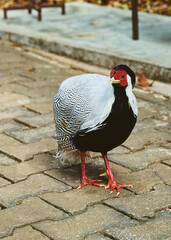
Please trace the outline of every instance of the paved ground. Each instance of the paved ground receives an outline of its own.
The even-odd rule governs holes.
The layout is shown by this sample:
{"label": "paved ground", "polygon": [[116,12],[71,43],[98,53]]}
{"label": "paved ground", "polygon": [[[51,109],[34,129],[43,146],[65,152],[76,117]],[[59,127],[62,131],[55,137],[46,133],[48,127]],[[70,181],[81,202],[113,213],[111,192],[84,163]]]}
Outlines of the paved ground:
{"label": "paved ground", "polygon": [[[150,78],[165,81],[171,81],[171,50],[170,45],[171,27],[171,18],[167,16],[155,15],[151,15],[147,13],[139,12],[140,40],[136,41],[132,40],[132,34],[131,11],[79,2],[66,3],[66,15],[61,15],[61,9],[43,9],[43,22],[37,22],[37,12],[33,11],[33,15],[29,15],[26,11],[8,11],[8,21],[0,20],[0,38],[7,39],[21,43],[24,43],[33,46],[39,47],[58,54],[62,54],[75,59],[88,62],[92,64],[110,68],[123,62],[130,66],[136,71],[142,71]],[[2,20],[2,11],[0,11],[0,17]]]}
{"label": "paved ground", "polygon": [[[170,206],[171,164],[170,125],[170,98],[152,90],[136,88],[135,93],[137,97],[139,108],[138,122],[132,134],[124,144],[109,153],[110,163],[116,179],[120,183],[131,183],[134,187],[130,189],[123,189],[119,198],[115,196],[117,191],[110,195],[108,189],[86,186],[82,189],[77,189],[80,183],[81,171],[80,166],[65,168],[58,168],[57,160],[52,157],[57,145],[54,135],[54,126],[52,110],[52,101],[61,81],[70,76],[83,73],[82,69],[97,72],[108,72],[104,69],[91,67],[87,65],[40,51],[0,41],[0,50],[1,54],[0,63],[0,185],[0,238],[7,240],[36,239],[75,240],[79,239],[90,240],[107,240],[111,239],[128,240],[167,240],[171,239],[171,217]],[[93,178],[101,178],[97,176],[104,171],[104,162],[97,156],[87,166],[87,174]],[[107,183],[105,176],[101,182]]]}

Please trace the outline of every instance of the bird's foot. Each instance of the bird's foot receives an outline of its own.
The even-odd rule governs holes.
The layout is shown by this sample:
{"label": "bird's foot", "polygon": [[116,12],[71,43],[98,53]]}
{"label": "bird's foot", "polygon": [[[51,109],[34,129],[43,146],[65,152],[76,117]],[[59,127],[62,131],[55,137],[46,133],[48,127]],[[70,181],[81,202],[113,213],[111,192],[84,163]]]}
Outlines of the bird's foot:
{"label": "bird's foot", "polygon": [[109,179],[109,181],[107,185],[106,184],[105,189],[111,188],[110,194],[114,192],[113,191],[116,187],[117,191],[117,195],[115,196],[119,196],[121,192],[121,189],[124,187],[134,187],[132,185],[128,184],[118,184],[114,181],[116,180],[112,181],[112,179]]}
{"label": "bird's foot", "polygon": [[113,193],[114,189],[117,189],[117,195],[115,196],[119,196],[121,192],[121,189],[124,187],[133,187],[132,185],[128,184],[117,184],[111,171],[112,170],[108,170],[106,171],[106,175],[108,175],[109,179],[108,183],[105,187],[105,189],[111,188],[110,194]]}
{"label": "bird's foot", "polygon": [[82,183],[81,184],[78,188],[78,189],[81,188],[86,185],[91,185],[99,187],[103,187],[105,185],[102,185],[95,182],[99,182],[102,180],[93,180],[89,178],[86,176],[85,175],[82,179]]}

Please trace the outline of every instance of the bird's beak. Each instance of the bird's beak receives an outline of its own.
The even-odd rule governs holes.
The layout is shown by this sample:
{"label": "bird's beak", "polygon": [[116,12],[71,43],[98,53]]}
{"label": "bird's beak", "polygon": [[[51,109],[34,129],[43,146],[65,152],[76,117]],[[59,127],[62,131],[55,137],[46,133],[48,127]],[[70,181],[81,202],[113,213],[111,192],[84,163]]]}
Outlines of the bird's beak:
{"label": "bird's beak", "polygon": [[113,78],[111,78],[110,81],[110,85],[116,84],[120,83],[120,80],[117,80]]}

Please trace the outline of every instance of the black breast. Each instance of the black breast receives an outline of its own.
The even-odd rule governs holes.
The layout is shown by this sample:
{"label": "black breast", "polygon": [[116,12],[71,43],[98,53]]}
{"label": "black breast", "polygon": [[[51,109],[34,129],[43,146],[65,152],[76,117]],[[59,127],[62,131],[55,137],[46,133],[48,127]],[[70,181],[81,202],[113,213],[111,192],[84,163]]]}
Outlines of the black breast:
{"label": "black breast", "polygon": [[131,108],[129,105],[127,95],[126,97],[125,89],[122,87],[115,87],[115,101],[112,107],[111,113],[109,114],[108,118],[104,121],[104,125],[102,128],[86,133],[86,130],[82,131],[78,131],[72,140],[77,149],[81,151],[90,151],[107,153],[107,152],[123,143],[128,137],[130,134],[135,125],[136,121],[136,117],[135,117]]}

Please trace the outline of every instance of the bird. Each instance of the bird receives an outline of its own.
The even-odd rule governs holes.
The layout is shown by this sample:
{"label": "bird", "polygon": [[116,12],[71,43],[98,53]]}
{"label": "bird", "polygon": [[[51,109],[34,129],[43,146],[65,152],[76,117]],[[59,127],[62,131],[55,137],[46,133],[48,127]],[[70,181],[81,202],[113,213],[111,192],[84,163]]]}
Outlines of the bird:
{"label": "bird", "polygon": [[57,93],[54,97],[53,104],[54,119],[56,128],[55,134],[58,145],[57,157],[71,156],[74,151],[79,152],[79,158],[81,158],[81,163],[82,175],[80,188],[88,184],[93,186],[102,187],[103,185],[99,184],[100,180],[93,180],[88,177],[86,173],[85,160],[85,156],[86,152],[100,152],[104,161],[106,168],[105,174],[109,177],[108,183],[104,188],[110,188],[110,194],[116,189],[117,191],[117,195],[119,195],[123,187],[133,187],[129,184],[119,184],[117,183],[111,170],[107,154],[111,150],[122,144],[128,137],[136,124],[138,113],[138,108],[136,98],[132,90],[134,88],[136,80],[135,75],[132,69],[126,65],[122,64],[112,68],[109,76],[93,73],[88,73],[70,77],[62,82]]}

